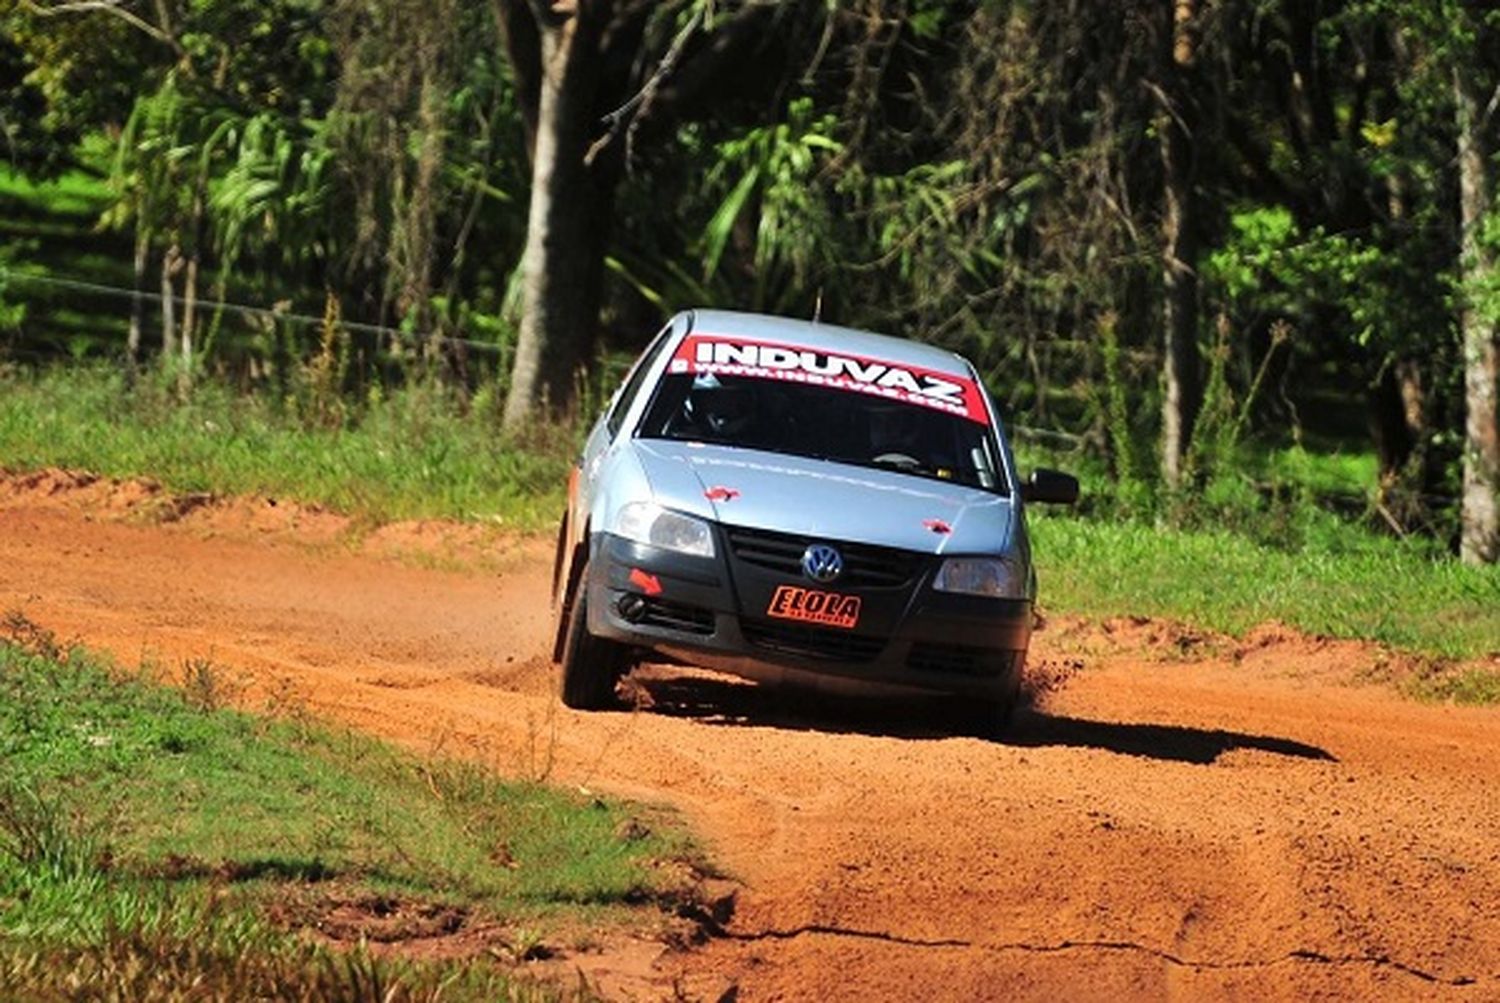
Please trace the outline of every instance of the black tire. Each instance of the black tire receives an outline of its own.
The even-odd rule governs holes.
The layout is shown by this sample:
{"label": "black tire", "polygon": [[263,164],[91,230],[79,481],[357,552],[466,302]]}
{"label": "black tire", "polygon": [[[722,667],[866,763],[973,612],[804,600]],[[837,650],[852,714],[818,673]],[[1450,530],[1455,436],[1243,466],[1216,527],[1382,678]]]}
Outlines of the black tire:
{"label": "black tire", "polygon": [[568,614],[567,629],[562,651],[561,700],[567,707],[580,710],[601,710],[617,706],[615,688],[626,667],[625,648],[611,640],[596,637],[587,630],[587,595],[588,569],[586,564],[578,577]]}
{"label": "black tire", "polygon": [[1020,700],[1021,665],[1018,659],[1017,667],[1003,691],[984,697],[955,698],[952,703],[955,729],[973,737],[991,739],[1001,737],[1010,725]]}
{"label": "black tire", "polygon": [[978,699],[968,699],[955,711],[957,731],[972,737],[984,739],[1000,738],[1008,728],[1014,715],[1017,701],[1014,696]]}

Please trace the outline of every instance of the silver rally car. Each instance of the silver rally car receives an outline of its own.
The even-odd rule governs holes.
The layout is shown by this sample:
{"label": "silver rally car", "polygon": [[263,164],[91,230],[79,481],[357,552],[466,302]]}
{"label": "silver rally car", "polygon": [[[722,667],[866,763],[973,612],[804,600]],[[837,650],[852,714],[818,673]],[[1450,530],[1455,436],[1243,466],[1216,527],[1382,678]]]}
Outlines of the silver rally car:
{"label": "silver rally car", "polygon": [[994,404],[968,361],[934,346],[824,324],[724,311],[693,310],[676,315],[645,350],[588,439],[570,484],[554,565],[555,659],[562,664],[562,701],[579,710],[611,707],[620,676],[644,654],[764,681],[786,681],[896,695],[923,692],[955,695],[984,730],[1003,725],[1014,705],[1031,631],[1036,586],[1024,519],[1024,503],[1076,501],[1077,480],[1045,469],[1021,483]]}

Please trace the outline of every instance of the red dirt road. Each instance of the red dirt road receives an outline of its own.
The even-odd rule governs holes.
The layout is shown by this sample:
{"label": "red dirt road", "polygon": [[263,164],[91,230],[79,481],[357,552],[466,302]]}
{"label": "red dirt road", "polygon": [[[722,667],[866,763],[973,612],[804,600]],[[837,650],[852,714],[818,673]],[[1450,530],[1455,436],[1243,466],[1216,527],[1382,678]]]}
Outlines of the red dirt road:
{"label": "red dirt road", "polygon": [[[557,706],[545,658],[549,545],[533,541],[490,552],[488,571],[420,567],[338,542],[341,521],[262,503],[189,514],[171,526],[142,521],[141,512],[182,516],[184,505],[142,506],[134,488],[36,477],[0,480],[0,612],[17,609],[51,630],[113,652],[124,664],[205,656],[253,681],[255,694],[293,694],[319,713],[424,749],[480,756],[504,769],[678,806],[743,888],[725,932],[695,951],[663,955],[661,985],[712,998],[735,986],[738,999],[1283,1000],[1500,1000],[1500,711],[1417,705],[1380,688],[1350,683],[1379,653],[1353,645],[1324,645],[1268,629],[1246,644],[1152,643],[1159,625],[1052,625],[1038,635],[1033,660],[1054,687],[1002,743],[943,736],[931,716],[896,707],[810,708],[806,699],[707,676],[652,670],[642,682],[648,711],[579,715]],[[383,543],[431,553],[441,527],[390,530]],[[437,550],[472,553],[483,541],[457,530]]]}

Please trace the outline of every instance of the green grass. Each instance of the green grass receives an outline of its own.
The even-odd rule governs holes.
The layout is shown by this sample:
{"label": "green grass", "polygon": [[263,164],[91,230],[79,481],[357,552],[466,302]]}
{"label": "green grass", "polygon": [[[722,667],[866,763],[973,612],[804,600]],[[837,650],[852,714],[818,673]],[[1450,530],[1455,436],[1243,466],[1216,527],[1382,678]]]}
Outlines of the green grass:
{"label": "green grass", "polygon": [[1435,558],[1428,547],[1387,539],[1316,513],[1306,516],[1318,525],[1295,551],[1268,547],[1232,530],[1157,529],[1142,523],[1083,519],[1033,510],[1031,525],[1043,601],[1049,609],[1092,616],[1137,614],[1173,618],[1235,635],[1273,619],[1319,636],[1368,639],[1415,652],[1458,658],[1480,657],[1500,651],[1500,566],[1467,567],[1450,558]]}
{"label": "green grass", "polygon": [[[125,342],[128,301],[107,295],[56,286],[40,280],[63,278],[130,289],[133,279],[133,247],[130,233],[100,230],[99,220],[112,201],[107,181],[76,169],[45,183],[25,178],[0,164],[0,304],[19,305],[25,310],[18,337],[5,330],[15,351],[36,358],[117,353]],[[85,159],[106,166],[111,152],[93,141]]]}
{"label": "green grass", "polygon": [[[525,783],[506,783],[474,765],[419,761],[366,738],[218,709],[210,667],[198,664],[185,691],[121,676],[12,615],[9,640],[0,642],[0,998],[176,998],[385,999],[354,984],[371,980],[403,987],[394,999],[424,998],[451,982],[442,999],[508,999],[517,990],[493,963],[435,966],[376,960],[361,952],[337,957],[298,935],[289,916],[311,923],[329,902],[402,902],[460,911],[472,921],[502,924],[521,940],[585,924],[641,923],[630,903],[679,894],[654,861],[688,859],[683,837],[628,825],[629,807]],[[190,995],[195,980],[224,989],[220,994]],[[76,969],[92,980],[68,989],[64,976]]]}
{"label": "green grass", "polygon": [[335,400],[333,417],[300,398],[277,403],[270,394],[243,395],[204,380],[185,404],[155,376],[129,391],[117,371],[96,366],[0,374],[0,467],[19,471],[59,465],[117,477],[152,476],[174,491],[285,496],[375,522],[424,517],[496,522],[525,531],[555,523],[575,445],[570,430],[542,429],[526,443],[511,442],[500,434],[494,399],[469,399],[434,385],[415,385],[349,409]]}
{"label": "green grass", "polygon": [[[1378,462],[1372,451],[1351,451],[1334,447],[1321,450],[1297,446],[1257,448],[1244,447],[1239,451],[1238,468],[1209,486],[1211,491],[1243,491],[1250,489],[1295,496],[1310,502],[1320,498],[1356,499],[1373,495],[1378,485]],[[1099,458],[1076,450],[1050,448],[1043,443],[1024,441],[1016,444],[1016,455],[1023,472],[1040,465],[1066,470],[1080,477],[1087,503],[1096,507],[1102,501],[1109,505],[1118,501],[1119,487]]]}
{"label": "green grass", "polygon": [[1474,705],[1489,705],[1500,704],[1500,672],[1479,668],[1472,668],[1457,673],[1436,675],[1432,678],[1424,678],[1414,681],[1408,688],[1411,693],[1420,698]]}
{"label": "green grass", "polygon": [[1374,491],[1378,483],[1378,463],[1374,453],[1316,452],[1298,446],[1269,450],[1263,458],[1264,478],[1271,482],[1296,485],[1313,494],[1364,496]]}
{"label": "green grass", "polygon": [[107,182],[81,171],[70,171],[53,180],[36,182],[0,164],[0,204],[58,216],[78,217],[87,225],[91,226],[107,206],[112,198]]}
{"label": "green grass", "polygon": [[[1141,615],[1171,619],[1234,635],[1273,620],[1315,635],[1375,641],[1413,654],[1466,660],[1500,653],[1500,566],[1465,567],[1431,538],[1396,539],[1320,507],[1320,499],[1337,498],[1347,512],[1349,498],[1370,497],[1377,481],[1373,454],[1288,448],[1245,454],[1242,470],[1223,471],[1196,494],[1171,499],[1149,491],[1126,499],[1097,459],[1030,446],[1017,449],[1023,471],[1042,464],[1077,473],[1084,495],[1077,512],[1031,508],[1031,526],[1043,605],[1054,611],[1088,616]],[[1413,692],[1472,703],[1500,703],[1500,687],[1486,669],[1420,686]]]}

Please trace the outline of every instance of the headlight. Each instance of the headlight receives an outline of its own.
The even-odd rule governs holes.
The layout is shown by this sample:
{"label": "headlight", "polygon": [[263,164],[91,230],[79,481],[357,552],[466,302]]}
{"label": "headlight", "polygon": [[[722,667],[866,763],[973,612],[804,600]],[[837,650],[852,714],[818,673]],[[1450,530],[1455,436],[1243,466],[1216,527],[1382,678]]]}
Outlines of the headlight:
{"label": "headlight", "polygon": [[613,532],[621,537],[637,542],[681,553],[705,557],[714,557],[712,534],[708,523],[703,520],[668,510],[648,502],[633,502],[622,506],[616,515]]}
{"label": "headlight", "polygon": [[990,558],[949,558],[941,565],[932,587],[938,591],[1002,598],[1025,598],[1026,584],[1022,570],[1010,561]]}

